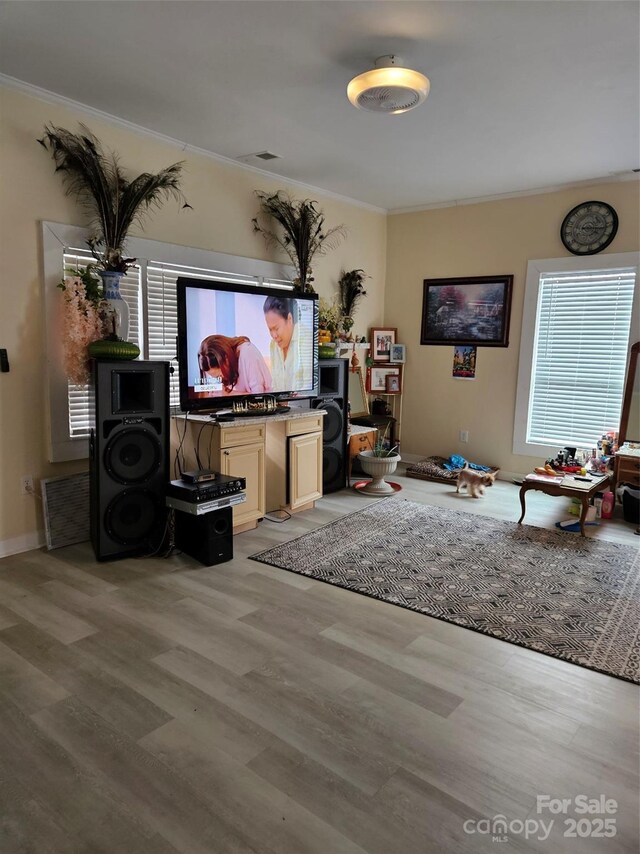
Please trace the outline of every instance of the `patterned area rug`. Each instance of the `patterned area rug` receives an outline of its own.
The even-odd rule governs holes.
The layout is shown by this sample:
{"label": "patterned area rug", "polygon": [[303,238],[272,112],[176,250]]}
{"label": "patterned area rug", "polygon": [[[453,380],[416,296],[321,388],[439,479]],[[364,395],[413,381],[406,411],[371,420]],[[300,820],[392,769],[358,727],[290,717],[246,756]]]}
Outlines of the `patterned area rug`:
{"label": "patterned area rug", "polygon": [[339,586],[633,682],[640,682],[640,564],[636,548],[548,530],[401,500],[395,497],[380,502],[284,544],[252,556],[255,560]]}

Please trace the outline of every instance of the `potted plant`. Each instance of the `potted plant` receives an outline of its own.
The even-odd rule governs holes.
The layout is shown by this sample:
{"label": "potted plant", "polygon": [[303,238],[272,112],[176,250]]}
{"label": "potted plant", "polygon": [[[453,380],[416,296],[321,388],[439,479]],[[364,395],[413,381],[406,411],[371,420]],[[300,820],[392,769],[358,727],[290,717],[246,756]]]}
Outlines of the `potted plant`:
{"label": "potted plant", "polygon": [[257,216],[252,220],[254,231],[262,234],[268,246],[279,246],[287,255],[296,269],[295,287],[302,292],[314,292],[311,262],[316,255],[322,255],[335,247],[347,232],[342,224],[329,229],[325,229],[325,217],[314,200],[296,200],[280,190],[273,194],[256,191],[261,204],[261,213],[275,221],[279,227],[278,232],[260,223]]}
{"label": "potted plant", "polygon": [[159,207],[166,198],[172,196],[182,201],[184,207],[189,207],[179,189],[183,163],[175,163],[156,174],[143,173],[131,180],[126,178],[116,154],[104,151],[100,142],[86,126],[80,125],[81,132],[77,134],[60,127],[46,124],[43,137],[38,141],[51,155],[65,183],[67,195],[75,196],[88,213],[92,232],[87,242],[98,263],[94,265],[103,281],[104,295],[119,319],[117,333],[125,339],[128,333],[128,308],[119,291],[121,278],[136,259],[125,257],[125,244],[129,230],[134,223],[140,224],[153,207]]}
{"label": "potted plant", "polygon": [[357,455],[364,472],[372,478],[371,482],[359,488],[359,491],[369,495],[378,496],[384,496],[392,494],[395,490],[384,478],[396,471],[397,465],[401,460],[401,456],[396,451],[398,446],[388,447],[387,442],[391,422],[389,422],[382,437],[378,435],[378,439],[371,450],[362,451]]}

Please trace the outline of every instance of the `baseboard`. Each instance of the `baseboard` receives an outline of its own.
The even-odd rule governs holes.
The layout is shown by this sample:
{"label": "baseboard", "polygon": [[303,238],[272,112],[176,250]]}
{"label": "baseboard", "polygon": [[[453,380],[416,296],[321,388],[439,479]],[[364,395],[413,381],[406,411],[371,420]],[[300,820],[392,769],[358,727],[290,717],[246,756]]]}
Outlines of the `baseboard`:
{"label": "baseboard", "polygon": [[19,537],[12,538],[0,541],[0,558],[6,557],[28,551],[34,550],[42,547],[45,543],[45,536],[44,531],[34,531]]}

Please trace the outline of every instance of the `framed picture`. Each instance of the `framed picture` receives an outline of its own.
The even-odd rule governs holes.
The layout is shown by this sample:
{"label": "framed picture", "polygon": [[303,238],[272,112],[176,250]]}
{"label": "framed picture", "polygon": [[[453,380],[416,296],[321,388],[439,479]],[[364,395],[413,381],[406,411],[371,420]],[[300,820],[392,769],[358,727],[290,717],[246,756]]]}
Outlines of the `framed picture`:
{"label": "framed picture", "polygon": [[369,415],[369,404],[365,386],[365,383],[361,367],[349,370],[348,387],[349,411],[351,417],[361,417]]}
{"label": "framed picture", "polygon": [[396,343],[396,328],[372,328],[370,332],[370,338],[371,346],[370,355],[374,362],[390,362],[391,347]]}
{"label": "framed picture", "polygon": [[434,345],[469,345],[507,347],[508,341],[513,275],[424,280],[422,315],[421,344]]}
{"label": "framed picture", "polygon": [[373,365],[369,370],[369,386],[368,391],[371,393],[387,393],[387,377],[392,376],[396,376],[398,383],[398,389],[395,393],[400,393],[402,389],[402,369],[400,366],[392,367],[382,367]]}
{"label": "framed picture", "polygon": [[454,347],[454,355],[452,376],[457,379],[471,380],[475,379],[476,370],[477,346],[470,346],[462,345]]}
{"label": "framed picture", "polygon": [[406,360],[406,349],[405,345],[399,344],[392,344],[390,351],[390,362],[395,363],[399,363],[403,364]]}
{"label": "framed picture", "polygon": [[393,374],[389,374],[385,377],[386,393],[389,394],[398,394],[401,392],[400,383],[400,376]]}

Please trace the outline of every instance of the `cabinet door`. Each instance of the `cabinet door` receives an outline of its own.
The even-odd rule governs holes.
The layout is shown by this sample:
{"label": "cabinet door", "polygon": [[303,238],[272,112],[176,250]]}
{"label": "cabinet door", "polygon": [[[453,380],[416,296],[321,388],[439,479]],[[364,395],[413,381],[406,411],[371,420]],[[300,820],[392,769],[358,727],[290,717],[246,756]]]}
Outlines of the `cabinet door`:
{"label": "cabinet door", "polygon": [[250,445],[244,445],[223,449],[221,453],[221,468],[223,474],[246,478],[246,492],[247,500],[242,504],[233,507],[233,525],[236,527],[263,517],[266,511],[265,472],[265,448],[263,443]]}
{"label": "cabinet door", "polygon": [[289,506],[293,510],[322,497],[322,433],[312,433],[289,438]]}

